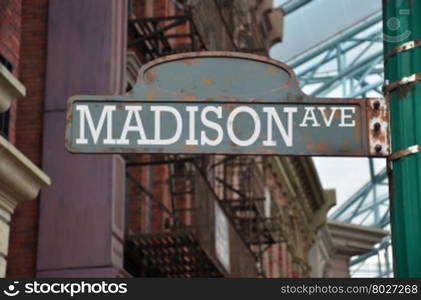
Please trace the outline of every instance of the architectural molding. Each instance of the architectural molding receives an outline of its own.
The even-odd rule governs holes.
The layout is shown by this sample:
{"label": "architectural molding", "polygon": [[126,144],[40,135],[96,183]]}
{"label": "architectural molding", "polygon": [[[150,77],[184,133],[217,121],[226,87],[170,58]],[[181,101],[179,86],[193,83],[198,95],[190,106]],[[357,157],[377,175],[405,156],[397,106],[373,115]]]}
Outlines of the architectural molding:
{"label": "architectural molding", "polygon": [[326,223],[324,227],[323,225],[318,231],[316,237],[315,242],[309,251],[308,255],[308,259],[311,270],[310,272],[310,276],[319,278],[321,277],[325,277],[326,270],[330,260],[334,252],[334,246],[332,238],[328,229]]}
{"label": "architectural molding", "polygon": [[380,242],[390,232],[380,229],[352,224],[336,221],[328,221],[328,227],[333,239],[335,247],[337,252],[341,252],[350,256],[365,253],[373,249],[374,245]]}
{"label": "architectural molding", "polygon": [[316,230],[318,229],[326,223],[327,215],[328,211],[335,205],[336,205],[336,193],[335,189],[326,189],[325,191],[324,189],[325,198],[326,200],[318,210],[314,213],[311,224],[312,225],[310,226]]}
{"label": "architectural molding", "polygon": [[11,217],[17,205],[21,202],[27,200],[31,200],[35,198],[43,186],[50,185],[50,178],[17,149],[0,135],[0,277],[4,277],[6,272],[9,243],[10,223]]}
{"label": "architectural molding", "polygon": [[36,197],[41,187],[50,185],[50,178],[24,155],[4,138],[0,136],[0,207],[12,214],[17,204],[25,200],[30,200]]}
{"label": "architectural molding", "polygon": [[[336,196],[334,190],[323,190],[316,170],[312,161],[310,158],[273,157],[268,159],[267,163],[270,167],[277,181],[285,190],[286,196],[289,201],[287,207],[289,207],[283,218],[283,233],[285,236],[287,247],[294,257],[302,261],[306,261],[308,256],[308,252],[315,242],[315,238],[319,231],[326,223],[327,214],[330,208],[336,204]],[[303,272],[307,273],[309,270],[307,265]],[[299,231],[300,239],[296,239]],[[325,253],[325,261],[328,255]]]}
{"label": "architectural molding", "polygon": [[328,277],[349,277],[349,263],[351,256],[358,255],[371,251],[377,243],[381,242],[383,238],[390,233],[387,231],[375,228],[357,225],[336,221],[328,221],[327,225],[333,241],[335,251],[325,271]]}
{"label": "architectural molding", "polygon": [[4,66],[0,63],[0,113],[8,110],[10,106],[13,99],[20,97],[25,96],[26,90],[23,84]]}

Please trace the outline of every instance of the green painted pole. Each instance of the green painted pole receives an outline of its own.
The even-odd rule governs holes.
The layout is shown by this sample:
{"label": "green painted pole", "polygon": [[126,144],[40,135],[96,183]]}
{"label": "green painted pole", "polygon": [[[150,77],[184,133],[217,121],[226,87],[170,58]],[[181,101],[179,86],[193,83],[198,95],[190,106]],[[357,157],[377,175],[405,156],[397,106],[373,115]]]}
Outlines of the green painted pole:
{"label": "green painted pole", "polygon": [[[421,145],[421,84],[420,79],[421,75],[421,48],[417,41],[421,39],[421,0],[383,0],[385,64],[385,76],[386,80],[385,93],[390,105],[392,152],[391,160],[392,174],[390,179],[391,183],[391,218],[392,240],[395,276],[400,278],[411,277],[421,277],[421,155],[418,151],[417,145]],[[412,151],[401,151],[409,148]],[[406,47],[399,47],[406,44]]]}

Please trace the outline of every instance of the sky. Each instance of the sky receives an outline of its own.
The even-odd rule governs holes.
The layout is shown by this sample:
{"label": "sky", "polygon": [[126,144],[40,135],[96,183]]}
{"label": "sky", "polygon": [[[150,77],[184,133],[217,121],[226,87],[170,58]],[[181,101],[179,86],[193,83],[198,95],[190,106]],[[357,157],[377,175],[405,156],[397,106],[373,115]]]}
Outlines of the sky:
{"label": "sky", "polygon": [[[370,179],[368,158],[356,158],[320,157],[315,157],[313,160],[316,166],[323,188],[332,188],[336,189],[337,202],[338,204],[342,203],[351,196]],[[376,173],[382,170],[386,165],[386,159],[374,159],[374,165]]]}

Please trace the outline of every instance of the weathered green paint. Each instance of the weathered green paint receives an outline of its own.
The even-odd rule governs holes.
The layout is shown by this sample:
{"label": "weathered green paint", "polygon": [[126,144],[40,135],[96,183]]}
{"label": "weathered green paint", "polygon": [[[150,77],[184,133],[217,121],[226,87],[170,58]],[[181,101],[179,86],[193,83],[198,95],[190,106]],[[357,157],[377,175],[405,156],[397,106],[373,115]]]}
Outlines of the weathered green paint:
{"label": "weathered green paint", "polygon": [[[208,153],[241,154],[366,156],[384,156],[388,154],[387,131],[388,123],[384,99],[345,99],[315,98],[302,93],[291,69],[279,62],[259,56],[224,52],[204,52],[178,55],[156,60],[144,66],[141,71],[137,83],[130,94],[123,96],[74,96],[69,100],[66,133],[66,144],[70,152],[85,153]],[[112,111],[108,116],[112,116],[112,141],[107,143],[107,119],[96,143],[93,139],[85,120],[86,115],[81,114],[81,106],[85,106],[92,117],[94,127],[98,123],[106,105]],[[179,137],[175,142],[167,145],[157,145],[154,109],[158,106],[170,107],[175,109],[180,118],[179,123],[173,113],[163,112],[160,121],[161,130],[160,139],[168,139],[175,135],[179,125],[183,128]],[[141,107],[139,113],[142,129],[146,138],[142,139],[138,131],[127,134],[127,144],[123,143],[122,133],[127,125],[128,111],[135,106]],[[81,117],[85,121],[86,144],[76,143],[80,135]],[[192,133],[189,125],[192,121],[190,109],[198,110],[194,114],[194,134],[197,144],[189,142]],[[212,141],[222,135],[222,140],[214,146],[201,137],[203,135]],[[202,111],[210,107],[211,111],[204,116],[214,125],[205,124]],[[267,110],[274,109],[282,125],[277,124],[273,116]],[[231,137],[234,136],[241,141],[252,140],[242,145]],[[316,122],[310,118],[309,110],[315,113]],[[237,110],[246,110],[230,120]],[[220,133],[215,130],[215,122],[221,129]],[[283,127],[286,132],[282,135],[278,127]],[[131,127],[136,123],[135,116],[130,123]],[[380,128],[374,129],[374,123],[379,123]],[[269,145],[268,141],[275,141],[276,145]],[[260,128],[253,137],[256,126]],[[270,139],[270,130],[274,137]],[[290,118],[292,127],[288,126]],[[268,125],[268,117],[272,121]],[[254,120],[251,114],[255,114]]]}
{"label": "weathered green paint", "polygon": [[[395,277],[421,277],[421,154],[418,153],[397,159],[393,163],[391,182],[391,218],[392,242],[394,257]],[[392,151],[396,152],[421,143],[421,83],[417,82],[405,85],[392,91],[388,96],[390,105]],[[385,45],[385,53],[389,53],[393,49],[407,42],[421,39],[421,1],[403,0],[383,1]],[[385,75],[387,80],[392,83],[405,77],[421,72],[421,48],[413,48],[413,49],[398,53],[390,57],[385,63]]]}

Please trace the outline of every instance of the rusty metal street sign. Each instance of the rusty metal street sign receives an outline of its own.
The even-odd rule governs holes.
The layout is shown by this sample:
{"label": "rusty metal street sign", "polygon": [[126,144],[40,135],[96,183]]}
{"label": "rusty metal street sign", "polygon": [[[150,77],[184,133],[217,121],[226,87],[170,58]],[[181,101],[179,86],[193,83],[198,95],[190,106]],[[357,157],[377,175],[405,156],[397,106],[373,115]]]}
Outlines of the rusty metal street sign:
{"label": "rusty metal street sign", "polygon": [[387,107],[384,98],[361,99],[317,98],[306,95],[300,89],[292,70],[280,62],[263,57],[247,54],[220,52],[201,52],[169,56],[147,64],[141,69],[137,83],[129,94],[122,96],[72,96],[68,103],[66,133],[66,145],[69,151],[75,153],[202,153],[276,155],[348,156],[387,156],[389,152]]}

